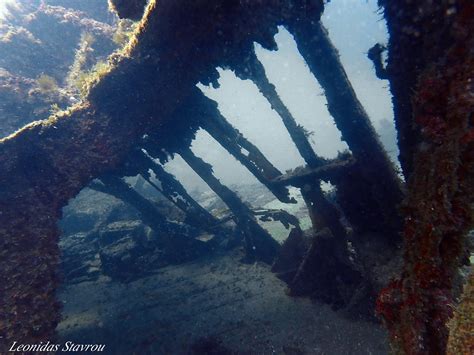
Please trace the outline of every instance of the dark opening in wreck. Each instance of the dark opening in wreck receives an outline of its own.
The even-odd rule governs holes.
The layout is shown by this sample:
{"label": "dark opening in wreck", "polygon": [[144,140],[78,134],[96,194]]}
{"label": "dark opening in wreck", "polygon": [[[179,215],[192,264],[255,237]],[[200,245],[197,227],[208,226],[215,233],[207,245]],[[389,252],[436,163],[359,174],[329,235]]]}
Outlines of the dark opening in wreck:
{"label": "dark opening in wreck", "polygon": [[[180,264],[204,255],[243,246],[242,262],[270,264],[274,273],[288,285],[288,295],[310,297],[352,317],[371,319],[376,311],[388,330],[392,347],[397,352],[409,354],[468,353],[472,350],[472,273],[461,296],[464,280],[457,271],[469,262],[468,236],[473,227],[474,151],[473,146],[474,6],[469,0],[443,1],[379,1],[390,34],[388,46],[376,44],[367,52],[379,77],[388,80],[392,94],[403,179],[389,159],[321,21],[325,1],[269,1],[127,1],[109,0],[110,5],[122,19],[141,20],[136,24],[126,21],[125,46],[108,57],[107,62],[89,71],[84,70],[93,41],[85,36],[75,62],[78,72],[72,76],[85,96],[71,107],[51,115],[47,120],[33,122],[0,141],[0,352],[8,351],[12,342],[35,343],[54,340],[61,315],[58,299],[60,254],[58,222],[68,201],[86,188],[109,195],[129,205],[142,224],[121,226],[122,230],[133,230],[139,239],[118,241],[113,223],[101,230],[99,239],[106,247],[99,254],[105,271],[124,282],[132,281],[134,272],[148,272],[147,268]],[[329,112],[349,149],[333,159],[322,158],[314,148],[304,127],[299,124],[269,78],[255,50],[255,42],[270,51],[278,48],[274,38],[280,25],[293,36],[299,52],[324,92]],[[252,141],[236,128],[214,102],[195,86],[199,83],[218,85],[218,68],[230,69],[241,79],[252,82],[281,121],[304,165],[283,173]],[[212,166],[190,148],[199,130],[204,130],[280,202],[293,205],[297,202],[290,190],[300,193],[307,208],[312,228],[303,230],[300,219],[283,209],[255,209],[216,176]],[[223,203],[226,213],[212,214],[165,165],[179,156]],[[278,220],[290,233],[281,245],[261,223]],[[127,264],[110,250],[130,247],[127,243],[134,243]],[[205,339],[194,347],[225,350],[219,341]],[[44,76],[40,83],[47,93],[57,84],[56,79]],[[44,13],[60,17],[59,10],[42,3]],[[148,188],[158,195],[159,204],[141,192]],[[329,194],[321,188],[324,181],[335,187]],[[150,255],[154,263],[142,263],[142,255]],[[386,67],[381,57],[385,49],[388,55]],[[110,31],[95,24],[97,33]],[[33,112],[26,107],[22,114]]]}

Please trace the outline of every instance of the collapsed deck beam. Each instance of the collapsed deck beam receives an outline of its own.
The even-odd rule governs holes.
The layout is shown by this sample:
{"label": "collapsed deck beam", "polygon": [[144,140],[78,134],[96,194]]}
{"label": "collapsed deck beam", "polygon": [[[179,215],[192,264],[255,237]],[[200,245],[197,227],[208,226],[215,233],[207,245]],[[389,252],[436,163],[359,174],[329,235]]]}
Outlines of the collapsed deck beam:
{"label": "collapsed deck beam", "polygon": [[292,198],[290,198],[288,189],[283,186],[273,185],[269,182],[282,174],[265,156],[258,148],[244,137],[242,133],[232,126],[220,113],[217,108],[213,110],[208,111],[209,117],[202,122],[203,127],[213,138],[242,164],[264,185],[281,201],[287,203],[295,203],[296,201]]}
{"label": "collapsed deck beam", "polygon": [[171,174],[166,171],[163,166],[157,163],[143,153],[144,159],[148,160],[149,167],[150,167],[161,184],[160,192],[170,201],[183,211],[192,224],[196,226],[200,226],[205,229],[211,229],[219,223],[219,220],[204,208],[195,200],[191,197],[183,185]]}
{"label": "collapsed deck beam", "polygon": [[[114,175],[118,177],[140,175],[157,191],[172,203],[172,204],[185,213],[187,223],[192,226],[210,231],[214,225],[218,224],[218,220],[202,207],[189,195],[184,187],[175,179],[173,175],[169,174],[146,153],[140,148],[135,148],[129,155],[124,163],[118,168],[114,170]],[[150,171],[151,169],[159,179],[161,187],[151,180]]]}
{"label": "collapsed deck beam", "polygon": [[337,184],[338,180],[355,164],[355,159],[351,156],[344,158],[331,160],[317,168],[310,168],[306,166],[302,167],[298,167],[276,178],[272,182],[273,184],[278,185],[301,187],[305,184],[316,179]]}
{"label": "collapsed deck beam", "polygon": [[[181,225],[168,221],[166,217],[154,206],[152,202],[142,196],[118,176],[108,175],[100,177],[101,184],[93,181],[89,186],[91,189],[108,194],[125,202],[137,210],[142,221],[156,232],[156,237],[160,239],[166,245],[170,245],[178,241],[188,241],[192,239],[185,235],[190,232],[184,229]],[[181,234],[176,232],[182,230]]]}
{"label": "collapsed deck beam", "polygon": [[[163,196],[169,200],[173,205],[185,213],[186,217],[185,219],[185,223],[197,228],[207,230],[211,229],[211,226],[199,220],[198,216],[193,214],[191,210],[186,210],[180,202],[182,200],[175,200],[170,196],[168,197],[165,193],[162,188],[152,181],[150,177],[141,175],[144,180],[153,188]],[[221,223],[218,221],[217,219],[217,223]]]}
{"label": "collapsed deck beam", "polygon": [[208,185],[224,202],[233,213],[235,222],[243,233],[245,238],[247,257],[251,259],[259,259],[268,263],[272,262],[280,246],[263,227],[260,226],[253,215],[253,213],[235,193],[220,182],[214,175],[211,166],[195,155],[190,148],[183,148],[178,153],[183,159]]}

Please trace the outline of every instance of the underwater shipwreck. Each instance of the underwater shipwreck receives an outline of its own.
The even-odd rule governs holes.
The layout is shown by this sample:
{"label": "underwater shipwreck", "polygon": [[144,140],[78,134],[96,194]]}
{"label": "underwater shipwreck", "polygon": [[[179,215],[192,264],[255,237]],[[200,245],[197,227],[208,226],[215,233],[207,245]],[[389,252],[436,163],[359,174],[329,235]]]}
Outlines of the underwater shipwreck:
{"label": "underwater shipwreck", "polygon": [[[112,354],[351,354],[474,354],[474,275],[472,269],[474,234],[474,3],[470,0],[377,0],[379,18],[387,23],[388,43],[372,43],[364,55],[377,79],[388,87],[393,107],[399,166],[388,154],[347,73],[338,50],[322,20],[327,7],[337,7],[343,0],[111,0],[107,1],[27,0],[11,5],[0,30],[0,354],[75,351],[100,351]],[[330,159],[316,150],[309,130],[302,125],[269,75],[258,51],[278,51],[277,34],[284,30],[291,37],[308,70],[321,87],[329,116],[346,148]],[[250,83],[274,115],[303,163],[283,171],[259,145],[259,136],[269,139],[274,150],[287,148],[272,133],[272,123],[249,136],[229,119],[224,109],[201,88],[219,87],[223,69],[231,71],[236,78]],[[253,178],[251,187],[225,184],[205,156],[197,154],[193,144],[199,131],[204,133]],[[207,188],[207,193],[192,191],[167,165],[178,160]]]}

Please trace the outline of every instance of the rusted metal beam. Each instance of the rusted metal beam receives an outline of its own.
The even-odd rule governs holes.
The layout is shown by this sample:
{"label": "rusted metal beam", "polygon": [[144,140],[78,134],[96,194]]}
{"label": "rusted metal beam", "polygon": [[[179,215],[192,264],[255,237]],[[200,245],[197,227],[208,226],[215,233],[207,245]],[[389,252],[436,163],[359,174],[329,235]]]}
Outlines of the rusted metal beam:
{"label": "rusted metal beam", "polygon": [[149,166],[155,174],[161,184],[161,193],[169,200],[182,210],[192,222],[193,225],[200,226],[205,229],[212,229],[213,226],[219,224],[219,220],[215,217],[190,196],[183,185],[171,174],[167,172],[164,168],[149,157],[144,158],[148,160]]}
{"label": "rusted metal beam", "polygon": [[355,159],[349,154],[347,157],[340,159],[329,160],[323,165],[317,168],[311,168],[306,166],[298,167],[276,178],[272,182],[273,184],[278,185],[301,187],[305,184],[315,180],[315,179],[330,182],[336,185],[339,180],[355,163]]}
{"label": "rusted metal beam", "polygon": [[308,139],[307,133],[302,126],[298,124],[289,110],[279,96],[274,85],[271,83],[266,75],[264,67],[257,57],[254,50],[247,52],[245,59],[246,63],[235,68],[236,75],[243,79],[250,79],[255,83],[261,93],[268,101],[281,118],[297,149],[300,154],[309,166],[316,167],[322,164],[325,161],[315,153]]}
{"label": "rusted metal beam", "polygon": [[[257,86],[259,90],[279,115],[298,151],[309,167],[316,168],[324,164],[325,160],[317,155],[314,151],[308,139],[307,134],[303,127],[298,124],[293,116],[279,96],[274,85],[269,80],[266,74],[263,66],[253,50],[246,53],[245,62],[235,67],[236,74],[243,79],[251,79]],[[341,240],[346,240],[347,236],[340,222],[331,216],[340,215],[336,207],[325,198],[320,186],[320,181],[315,179],[312,183],[308,181],[301,190],[302,195],[308,207],[314,229],[317,230],[325,227],[329,227],[336,237]],[[322,206],[328,210],[323,210]]]}
{"label": "rusted metal beam", "polygon": [[339,53],[332,43],[326,30],[319,21],[314,21],[310,18],[299,18],[288,22],[287,26],[295,38],[299,50],[312,72],[315,76],[323,89],[326,97],[329,111],[342,135],[342,139],[346,141],[355,158],[360,161],[369,162],[373,165],[377,163],[386,170],[392,174],[393,167],[372,125],[369,117],[364,108],[358,99],[341,62],[339,58]]}
{"label": "rusted metal beam", "polygon": [[186,162],[208,185],[224,202],[232,212],[237,225],[244,235],[246,243],[246,247],[247,257],[251,259],[259,259],[268,263],[272,262],[280,246],[265,229],[260,226],[253,215],[253,213],[234,192],[221,183],[214,175],[212,170],[212,166],[206,163],[200,158],[194,155],[190,148],[184,148],[179,151],[179,154]]}
{"label": "rusted metal beam", "polygon": [[203,121],[203,128],[232,155],[240,162],[263,184],[281,201],[287,203],[297,203],[294,199],[290,198],[288,189],[283,186],[278,186],[270,184],[271,180],[281,175],[280,171],[272,165],[259,149],[249,141],[222,116],[216,108],[208,119]]}
{"label": "rusted metal beam", "polygon": [[[314,75],[324,90],[328,105],[328,109],[342,135],[343,140],[346,141],[357,162],[350,177],[339,183],[338,196],[339,203],[346,214],[348,219],[357,230],[363,232],[374,231],[384,235],[395,242],[399,242],[398,233],[401,223],[398,213],[398,207],[402,200],[403,195],[401,182],[378,137],[363,106],[358,99],[339,58],[338,52],[332,43],[326,30],[320,22],[308,17],[292,17],[286,21],[286,26],[294,36],[299,50]],[[360,191],[356,194],[347,193],[343,196],[344,191],[352,192],[354,183],[358,185]],[[379,222],[370,224],[369,220]],[[353,210],[357,205],[357,211]],[[371,229],[367,230],[368,225]]]}
{"label": "rusted metal beam", "polygon": [[[424,45],[415,52],[426,61],[421,68],[416,68],[417,77],[409,82],[416,82],[416,90],[410,93],[413,115],[407,118],[416,125],[421,135],[416,142],[406,199],[403,204],[404,221],[403,236],[404,244],[403,271],[398,279],[390,283],[379,295],[377,309],[389,331],[394,352],[406,354],[452,354],[469,354],[473,352],[472,313],[457,315],[458,327],[449,328],[448,323],[459,295],[460,283],[459,268],[469,262],[470,251],[468,235],[474,226],[474,130],[473,126],[474,108],[473,82],[474,74],[474,2],[461,0],[432,2],[425,0],[416,1],[401,0],[396,2],[384,1],[386,13],[390,20],[389,29],[397,38],[402,37],[396,48],[400,53],[389,52],[393,57],[390,62],[412,56],[411,38]],[[413,73],[413,61],[409,59],[397,68],[411,67],[409,74]],[[460,308],[472,312],[472,298]],[[407,85],[406,78],[399,78],[398,89]],[[448,348],[448,334],[451,342]]]}
{"label": "rusted metal beam", "polygon": [[[178,208],[186,214],[186,221],[192,226],[210,231],[214,225],[218,224],[218,220],[211,214],[201,206],[189,195],[184,187],[173,175],[168,173],[161,165],[157,163],[146,153],[139,147],[131,152],[125,162],[113,172],[115,176],[133,176],[140,175],[156,190]],[[151,180],[149,170],[153,170],[161,185],[161,187]]]}
{"label": "rusted metal beam", "polygon": [[168,245],[173,243],[173,238],[183,240],[188,240],[193,238],[188,237],[189,231],[178,224],[168,220],[153,204],[151,201],[142,196],[125,182],[122,178],[112,175],[107,175],[100,178],[102,184],[94,181],[88,186],[92,189],[115,197],[127,203],[137,210],[143,222],[155,231],[157,238],[167,243]]}

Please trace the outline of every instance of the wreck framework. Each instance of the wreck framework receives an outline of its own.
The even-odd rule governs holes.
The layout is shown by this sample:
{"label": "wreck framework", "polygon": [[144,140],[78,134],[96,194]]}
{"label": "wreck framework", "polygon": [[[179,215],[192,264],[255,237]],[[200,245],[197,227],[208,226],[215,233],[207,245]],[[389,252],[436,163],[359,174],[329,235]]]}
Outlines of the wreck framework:
{"label": "wreck framework", "polygon": [[[227,205],[245,240],[247,257],[271,263],[281,248],[257,222],[254,212],[213,175],[212,167],[193,154],[189,147],[197,129],[203,128],[281,201],[291,203],[287,186],[299,187],[309,209],[314,231],[320,231],[313,238],[306,258],[289,285],[294,293],[314,293],[314,287],[332,292],[316,292],[323,301],[348,306],[356,301],[347,294],[364,289],[364,296],[378,294],[387,281],[374,278],[374,269],[386,267],[387,261],[375,258],[377,254],[396,256],[402,244],[398,233],[403,230],[405,249],[403,275],[383,290],[376,305],[391,334],[394,346],[404,353],[444,352],[447,347],[449,306],[454,303],[454,277],[466,251],[465,238],[472,225],[473,167],[472,102],[473,52],[473,6],[467,1],[443,1],[431,8],[430,2],[382,1],[390,32],[388,75],[393,95],[403,169],[407,182],[407,195],[346,75],[333,45],[319,20],[324,7],[323,1],[178,1],[151,1],[130,44],[121,52],[110,57],[108,70],[91,83],[86,101],[45,121],[33,123],[0,141],[0,257],[1,269],[0,345],[5,346],[11,339],[32,342],[52,338],[61,313],[54,294],[58,284],[57,266],[59,259],[57,222],[66,203],[95,178],[102,180],[92,187],[137,203],[145,224],[166,230],[167,222],[119,178],[139,173],[146,178],[150,168],[161,183],[160,192],[187,214],[188,221],[212,230],[220,222],[197,204],[177,181],[159,165],[178,153]],[[277,48],[273,38],[278,26],[285,26],[295,38],[300,52],[325,92],[329,110],[351,151],[331,161],[320,158],[272,85],[254,51],[254,41],[269,49]],[[198,82],[216,83],[218,67],[233,69],[239,77],[252,80],[280,117],[306,165],[287,174],[280,173],[257,147],[227,122],[215,105],[194,87]],[[127,2],[114,1],[119,17],[140,18],[145,1]],[[321,179],[337,187],[337,206],[319,188]],[[356,265],[347,254],[347,243],[351,241],[360,257]],[[344,292],[338,291],[337,276],[351,274]],[[164,233],[172,244],[182,236]],[[419,44],[417,57],[410,53],[414,41]],[[351,232],[341,222],[342,214],[352,226]],[[404,198],[403,222],[397,209]],[[434,47],[435,35],[440,33],[444,40]],[[170,138],[161,133],[166,129],[174,133]],[[426,181],[433,170],[441,174]],[[447,89],[449,96],[438,102]],[[309,279],[319,286],[308,287]],[[413,31],[407,34],[405,27],[410,25]],[[444,190],[440,204],[438,190]]]}

